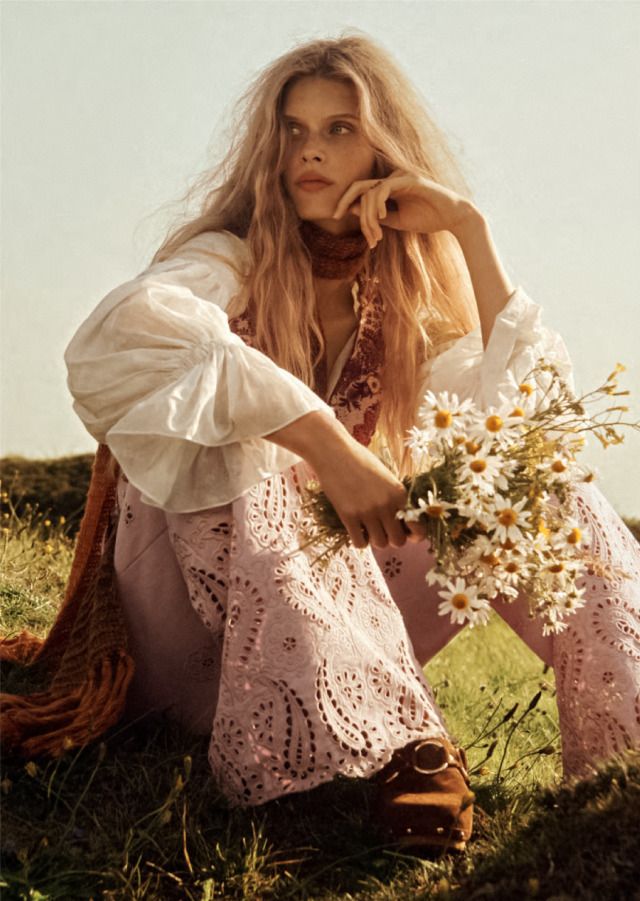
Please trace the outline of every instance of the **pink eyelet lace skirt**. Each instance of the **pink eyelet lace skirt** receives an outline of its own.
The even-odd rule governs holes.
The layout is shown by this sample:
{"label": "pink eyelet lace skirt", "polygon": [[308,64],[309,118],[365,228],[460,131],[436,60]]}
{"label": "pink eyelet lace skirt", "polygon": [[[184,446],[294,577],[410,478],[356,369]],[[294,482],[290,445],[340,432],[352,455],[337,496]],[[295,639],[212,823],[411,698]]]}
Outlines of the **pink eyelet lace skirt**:
{"label": "pink eyelet lace skirt", "polygon": [[[209,761],[221,789],[232,805],[257,805],[285,794],[309,789],[340,774],[367,777],[382,768],[395,750],[420,737],[449,734],[421,668],[459,629],[437,614],[437,594],[423,581],[430,561],[423,542],[385,550],[345,548],[323,569],[311,564],[318,551],[300,550],[301,490],[309,473],[302,463],[253,487],[247,494],[225,506],[186,514],[173,514],[140,502],[140,493],[121,475],[118,487],[118,523],[115,568],[136,668],[128,700],[127,718],[162,709],[195,732],[210,734]],[[594,553],[619,571],[613,580],[589,575],[586,605],[571,617],[566,632],[543,638],[540,623],[528,618],[526,598],[496,605],[499,613],[534,651],[555,669],[565,775],[583,775],[609,753],[640,744],[640,547],[596,486],[586,486],[580,500],[581,515],[590,527]]]}

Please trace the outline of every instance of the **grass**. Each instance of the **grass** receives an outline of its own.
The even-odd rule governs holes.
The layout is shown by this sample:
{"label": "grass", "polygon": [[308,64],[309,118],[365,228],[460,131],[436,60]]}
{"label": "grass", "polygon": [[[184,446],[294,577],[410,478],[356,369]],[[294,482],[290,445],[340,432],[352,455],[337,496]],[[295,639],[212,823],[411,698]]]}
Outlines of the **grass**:
{"label": "grass", "polygon": [[[312,791],[279,799],[257,808],[230,810],[217,789],[207,762],[208,738],[191,736],[160,716],[129,727],[115,726],[99,742],[56,761],[3,759],[0,784],[3,813],[0,844],[3,900],[106,899],[293,899],[485,899],[640,899],[639,824],[640,820],[640,751],[610,760],[592,780],[561,786],[554,677],[497,616],[487,627],[462,631],[425,669],[453,733],[467,747],[477,799],[473,839],[461,859],[419,860],[385,845],[369,815],[374,789],[368,781],[339,778]],[[1,634],[28,628],[44,636],[53,620],[71,560],[73,541],[62,524],[33,509],[20,513],[5,496],[9,518],[4,520],[0,554]],[[19,690],[25,675],[16,667],[3,666],[3,691]]]}

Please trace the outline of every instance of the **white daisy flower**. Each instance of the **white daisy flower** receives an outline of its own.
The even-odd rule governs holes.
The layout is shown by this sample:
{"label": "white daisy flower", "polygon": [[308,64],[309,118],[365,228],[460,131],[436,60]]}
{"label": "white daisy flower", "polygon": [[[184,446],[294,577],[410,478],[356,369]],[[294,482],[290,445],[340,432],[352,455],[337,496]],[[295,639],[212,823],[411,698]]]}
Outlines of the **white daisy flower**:
{"label": "white daisy flower", "polygon": [[490,567],[497,565],[499,562],[499,555],[503,549],[497,546],[485,535],[481,534],[475,538],[473,542],[466,548],[460,559],[461,566],[469,566],[480,565]]}
{"label": "white daisy flower", "polygon": [[498,577],[504,585],[518,588],[523,582],[529,578],[532,572],[532,566],[526,563],[524,559],[520,560],[511,553],[501,559],[498,573]]}
{"label": "white daisy flower", "polygon": [[557,551],[568,550],[576,551],[589,543],[590,539],[590,534],[589,529],[573,517],[569,517],[563,523],[561,528],[554,533],[550,541],[552,548]]}
{"label": "white daisy flower", "polygon": [[503,543],[516,544],[525,538],[520,530],[530,528],[529,518],[531,513],[522,509],[527,499],[523,498],[514,505],[508,497],[496,495],[490,520],[489,527],[493,531],[497,540]]}
{"label": "white daisy flower", "polygon": [[[500,457],[490,453],[477,453],[473,456],[464,455],[459,469],[460,481],[463,485],[471,485],[479,488],[489,494],[494,494],[496,486],[502,490],[508,490],[508,481],[503,472],[503,462]],[[475,442],[467,441],[465,447],[476,447]]]}
{"label": "white daisy flower", "polygon": [[418,457],[429,454],[432,441],[430,433],[416,426],[412,426],[407,432],[407,436],[405,439],[405,445],[410,448],[414,457]]}
{"label": "white daisy flower", "polygon": [[448,582],[448,589],[437,593],[445,599],[439,604],[438,611],[440,615],[450,614],[452,623],[462,624],[467,620],[471,628],[477,624],[482,624],[487,621],[491,610],[489,602],[486,598],[478,597],[478,588],[465,583],[464,579],[457,577],[454,585]]}
{"label": "white daisy flower", "polygon": [[468,426],[469,437],[477,440],[484,446],[490,447],[496,444],[503,446],[518,440],[518,434],[521,429],[522,423],[522,417],[511,415],[511,405],[489,406],[480,418],[476,420]]}
{"label": "white daisy flower", "polygon": [[500,392],[498,394],[501,404],[505,408],[510,408],[510,418],[520,418],[522,425],[528,426],[532,424],[532,419],[536,412],[536,390],[533,384],[524,382],[514,386],[514,390],[512,396],[507,396]]}
{"label": "white daisy flower", "polygon": [[423,514],[432,519],[446,519],[449,515],[449,510],[456,509],[456,505],[439,498],[436,490],[427,492],[427,499],[422,498],[418,498],[418,506],[406,508],[402,510],[397,511],[396,518],[408,521],[416,521],[420,519]]}
{"label": "white daisy flower", "polygon": [[546,584],[550,586],[559,586],[562,590],[570,583],[574,582],[578,572],[578,568],[574,561],[563,560],[557,557],[546,561],[545,565],[539,570],[539,575]]}
{"label": "white daisy flower", "polygon": [[567,628],[567,624],[561,620],[547,614],[547,618],[543,621],[542,632],[543,636],[558,634]]}
{"label": "white daisy flower", "polygon": [[575,469],[575,474],[578,482],[591,483],[595,481],[599,478],[599,470],[594,467],[589,467],[581,465],[577,465]]}
{"label": "white daisy flower", "polygon": [[552,458],[536,466],[536,469],[546,474],[551,483],[565,483],[570,481],[574,478],[575,466],[574,461],[567,456],[559,452],[555,452]]}
{"label": "white daisy flower", "polygon": [[429,586],[437,584],[443,587],[449,582],[449,576],[445,573],[444,573],[435,566],[434,566],[426,572],[425,580]]}
{"label": "white daisy flower", "polygon": [[482,529],[488,529],[491,520],[490,511],[485,504],[489,496],[478,493],[478,489],[473,489],[473,491],[465,494],[461,494],[457,501],[458,513],[467,520],[466,527],[470,528],[477,526]]}
{"label": "white daisy flower", "polygon": [[461,402],[455,394],[450,395],[445,391],[436,395],[429,390],[425,395],[418,412],[418,420],[424,430],[428,432],[430,441],[439,440],[450,445],[465,432],[467,420],[467,415],[473,408],[473,403],[468,398]]}

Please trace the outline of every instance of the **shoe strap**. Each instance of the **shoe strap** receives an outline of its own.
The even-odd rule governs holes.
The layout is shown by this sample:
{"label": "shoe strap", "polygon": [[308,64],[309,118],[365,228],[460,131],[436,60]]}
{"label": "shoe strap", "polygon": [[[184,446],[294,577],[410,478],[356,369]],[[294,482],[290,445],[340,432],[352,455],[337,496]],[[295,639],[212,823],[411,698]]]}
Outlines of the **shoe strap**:
{"label": "shoe strap", "polygon": [[[398,751],[392,760],[390,768],[385,774],[384,781],[388,783],[392,781],[403,771],[412,770],[424,775],[435,775],[451,767],[455,767],[460,771],[468,786],[470,781],[467,766],[466,754],[463,748],[456,748],[441,738],[435,737],[413,742]],[[432,758],[431,765],[427,765],[427,755]]]}

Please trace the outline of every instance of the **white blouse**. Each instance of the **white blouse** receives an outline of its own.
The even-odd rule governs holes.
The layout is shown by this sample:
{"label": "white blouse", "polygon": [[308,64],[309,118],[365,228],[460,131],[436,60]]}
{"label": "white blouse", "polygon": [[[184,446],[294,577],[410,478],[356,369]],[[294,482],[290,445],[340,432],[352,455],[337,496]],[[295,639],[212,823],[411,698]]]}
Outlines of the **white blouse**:
{"label": "white blouse", "polygon": [[[300,461],[301,457],[263,438],[313,410],[324,410],[334,415],[332,408],[301,381],[230,331],[226,309],[239,288],[239,275],[249,261],[245,242],[230,232],[207,232],[184,243],[174,258],[153,265],[106,295],[75,333],[65,351],[69,389],[74,399],[73,407],[92,437],[109,447],[131,483],[141,491],[143,502],[174,512],[188,512],[226,504],[247,492],[254,484]],[[541,309],[518,287],[495,322],[487,349],[483,351],[479,328],[454,342],[423,368],[422,390],[448,390],[487,403],[494,399],[509,369],[521,378],[540,355],[554,361],[569,379],[572,366],[562,338],[541,324]],[[354,344],[355,330],[338,356],[328,381],[330,393]],[[360,307],[354,283],[354,310]]]}

